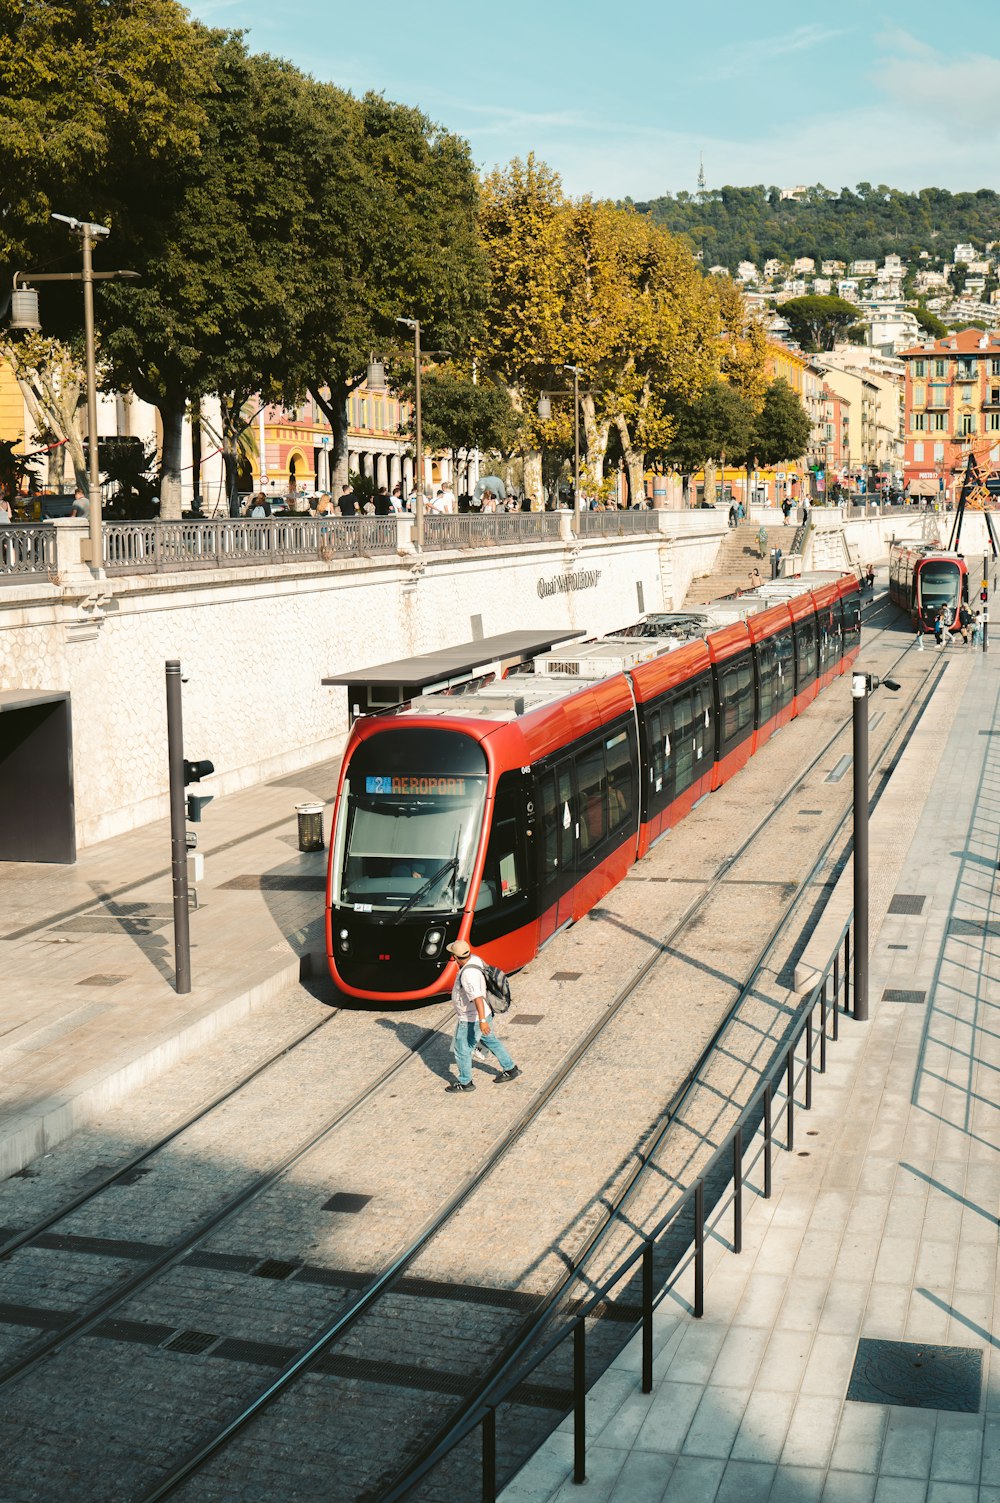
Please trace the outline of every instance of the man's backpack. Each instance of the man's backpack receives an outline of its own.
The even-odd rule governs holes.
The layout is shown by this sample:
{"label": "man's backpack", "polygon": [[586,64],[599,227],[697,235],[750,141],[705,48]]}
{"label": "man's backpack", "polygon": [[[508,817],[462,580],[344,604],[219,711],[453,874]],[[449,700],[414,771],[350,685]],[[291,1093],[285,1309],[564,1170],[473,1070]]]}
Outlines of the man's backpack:
{"label": "man's backpack", "polygon": [[509,979],[506,972],[500,968],[478,960],[477,964],[484,974],[487,996],[493,1013],[502,1014],[509,1010],[512,998]]}

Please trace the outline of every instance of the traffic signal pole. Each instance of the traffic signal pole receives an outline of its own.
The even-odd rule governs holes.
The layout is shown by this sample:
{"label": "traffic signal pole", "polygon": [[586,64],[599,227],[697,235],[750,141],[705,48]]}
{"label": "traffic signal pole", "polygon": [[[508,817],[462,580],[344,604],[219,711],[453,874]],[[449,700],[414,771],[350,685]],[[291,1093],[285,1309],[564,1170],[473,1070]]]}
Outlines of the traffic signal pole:
{"label": "traffic signal pole", "polygon": [[191,992],[189,904],[187,868],[187,846],[185,822],[185,772],[183,746],[181,667],[179,660],[167,660],[166,665],[166,693],[171,837],[171,858],[175,951],[175,990],[180,996]]}
{"label": "traffic signal pole", "polygon": [[990,572],[989,568],[990,560],[990,553],[984,553],[983,568],[983,578],[981,594],[982,607],[982,650],[984,654],[988,651],[988,605]]}

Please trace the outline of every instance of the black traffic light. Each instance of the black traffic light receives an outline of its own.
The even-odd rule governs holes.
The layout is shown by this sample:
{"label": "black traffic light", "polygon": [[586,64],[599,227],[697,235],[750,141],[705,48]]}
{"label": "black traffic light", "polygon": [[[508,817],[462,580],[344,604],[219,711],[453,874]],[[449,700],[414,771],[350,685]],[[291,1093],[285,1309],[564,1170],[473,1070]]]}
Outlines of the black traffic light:
{"label": "black traffic light", "polygon": [[[213,761],[206,759],[194,761],[185,759],[183,764],[185,785],[194,782],[200,782],[203,777],[210,776],[215,770]],[[201,822],[201,812],[203,807],[212,800],[213,795],[197,795],[191,794],[186,797],[186,809],[187,819],[191,822]]]}
{"label": "black traffic light", "polygon": [[980,598],[983,603],[988,602],[988,590],[984,587],[980,593]]}

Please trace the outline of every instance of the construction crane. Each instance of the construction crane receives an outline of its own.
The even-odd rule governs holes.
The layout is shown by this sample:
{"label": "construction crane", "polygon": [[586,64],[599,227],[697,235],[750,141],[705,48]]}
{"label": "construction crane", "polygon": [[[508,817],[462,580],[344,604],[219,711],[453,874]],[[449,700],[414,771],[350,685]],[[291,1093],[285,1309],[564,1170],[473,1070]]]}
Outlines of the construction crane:
{"label": "construction crane", "polygon": [[994,559],[998,558],[998,541],[992,513],[996,506],[994,494],[989,487],[989,479],[994,478],[1000,488],[1000,470],[993,464],[991,475],[988,471],[985,477],[980,467],[977,449],[985,462],[996,443],[992,440],[969,443],[965,474],[948,541],[948,551],[959,552],[962,523],[966,509],[983,513]]}

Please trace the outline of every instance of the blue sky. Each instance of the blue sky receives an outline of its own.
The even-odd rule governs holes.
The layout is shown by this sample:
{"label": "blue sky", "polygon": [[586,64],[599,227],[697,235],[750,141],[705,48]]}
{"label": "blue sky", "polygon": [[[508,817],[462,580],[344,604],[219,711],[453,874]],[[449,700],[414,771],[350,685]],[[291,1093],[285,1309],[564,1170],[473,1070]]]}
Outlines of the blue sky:
{"label": "blue sky", "polygon": [[751,6],[738,0],[632,0],[632,4],[565,0],[352,0],[195,0],[191,12],[212,24],[246,29],[251,47],[287,57],[306,70],[359,94],[370,88],[414,105],[470,141],[476,162],[484,169],[533,151],[560,172],[569,192],[639,199],[695,187],[701,151],[708,187],[729,183],[852,185],[865,180],[909,189],[932,185],[954,190],[1000,186],[1000,10],[999,0],[965,0],[951,12],[937,0],[840,0],[836,6],[811,8],[786,0]]}

